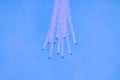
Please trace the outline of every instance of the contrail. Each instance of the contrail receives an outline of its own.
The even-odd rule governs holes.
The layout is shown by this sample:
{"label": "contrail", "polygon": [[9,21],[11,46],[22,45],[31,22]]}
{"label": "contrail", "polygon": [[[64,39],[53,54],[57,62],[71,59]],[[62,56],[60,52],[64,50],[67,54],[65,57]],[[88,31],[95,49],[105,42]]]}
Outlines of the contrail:
{"label": "contrail", "polygon": [[[66,40],[68,48],[68,53],[71,55],[72,54],[70,46],[70,39],[69,41],[70,34],[71,32],[72,40],[73,38],[73,43],[76,45],[77,44],[74,30],[72,21],[71,17],[69,4],[69,0],[55,0],[54,4],[54,8],[52,17],[50,27],[47,34],[42,50],[44,50],[46,48],[47,44],[50,44],[50,54],[48,58],[50,59],[52,57],[54,45],[56,40],[55,40],[56,38],[58,43],[57,47],[58,45],[57,50],[57,54],[61,54],[63,59],[64,57],[64,40]],[[70,31],[69,30],[70,28]]]}

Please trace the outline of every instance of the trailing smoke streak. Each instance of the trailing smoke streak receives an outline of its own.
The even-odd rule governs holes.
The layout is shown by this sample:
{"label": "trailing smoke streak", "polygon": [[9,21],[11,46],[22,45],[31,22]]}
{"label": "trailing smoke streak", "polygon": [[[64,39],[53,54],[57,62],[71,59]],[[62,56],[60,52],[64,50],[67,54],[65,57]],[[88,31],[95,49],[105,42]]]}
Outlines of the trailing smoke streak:
{"label": "trailing smoke streak", "polygon": [[[50,28],[46,37],[42,51],[43,50],[46,48],[48,42],[49,45],[50,43],[50,54],[48,58],[50,59],[52,57],[54,45],[55,43],[55,39],[57,39],[58,43],[57,52],[58,56],[61,52],[62,58],[64,58],[64,39],[66,39],[68,48],[68,53],[71,55],[72,54],[71,51],[69,37],[70,37],[69,35],[69,31],[68,31],[70,27],[70,32],[71,32],[74,44],[77,44],[75,36],[75,32],[74,31],[72,22],[70,13],[69,0],[55,0],[54,7],[53,15],[52,18],[50,26]],[[67,27],[67,23],[69,24],[69,28]]]}

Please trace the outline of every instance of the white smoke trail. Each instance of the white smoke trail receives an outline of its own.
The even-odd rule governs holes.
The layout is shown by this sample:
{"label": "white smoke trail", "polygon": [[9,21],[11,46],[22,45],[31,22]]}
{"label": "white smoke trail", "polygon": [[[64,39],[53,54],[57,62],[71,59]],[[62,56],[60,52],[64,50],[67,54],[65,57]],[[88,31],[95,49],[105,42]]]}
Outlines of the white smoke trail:
{"label": "white smoke trail", "polygon": [[62,57],[63,58],[65,57],[63,57],[64,55],[64,39],[66,39],[68,48],[68,53],[71,54],[72,54],[71,51],[69,38],[69,34],[68,30],[69,30],[67,26],[67,22],[69,23],[70,31],[72,34],[72,36],[74,44],[76,44],[75,31],[74,33],[73,24],[71,18],[70,12],[69,1],[67,0],[55,0],[54,7],[53,15],[52,18],[50,26],[50,28],[47,35],[44,43],[43,50],[45,49],[48,42],[49,42],[51,46],[50,47],[50,53],[49,60],[51,56],[52,58],[54,43],[54,39],[57,38],[58,42],[57,52],[58,54],[61,53]]}

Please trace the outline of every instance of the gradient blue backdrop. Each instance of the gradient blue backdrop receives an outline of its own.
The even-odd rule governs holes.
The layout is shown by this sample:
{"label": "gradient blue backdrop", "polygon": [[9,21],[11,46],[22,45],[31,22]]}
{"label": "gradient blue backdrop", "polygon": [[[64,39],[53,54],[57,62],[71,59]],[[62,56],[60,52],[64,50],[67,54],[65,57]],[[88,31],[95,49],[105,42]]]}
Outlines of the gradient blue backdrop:
{"label": "gradient blue backdrop", "polygon": [[75,46],[74,46],[71,40],[71,45],[73,53],[73,56],[71,56],[66,53],[65,54],[65,59],[61,59],[61,57],[56,55],[56,53],[53,54],[53,58],[49,61],[47,58],[49,54],[49,48],[47,48],[45,52],[42,52],[41,49],[43,45],[44,40],[48,30],[51,18],[53,8],[53,4],[54,0],[0,0],[0,80],[120,80],[120,0],[70,0],[72,18],[77,39],[79,45]]}

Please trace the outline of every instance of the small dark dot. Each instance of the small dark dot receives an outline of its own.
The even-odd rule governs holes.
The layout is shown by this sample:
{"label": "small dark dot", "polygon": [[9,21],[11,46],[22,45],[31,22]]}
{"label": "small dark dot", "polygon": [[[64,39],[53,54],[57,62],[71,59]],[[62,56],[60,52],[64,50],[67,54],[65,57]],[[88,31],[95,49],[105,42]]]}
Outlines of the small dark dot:
{"label": "small dark dot", "polygon": [[44,49],[40,49],[43,51],[44,51]]}
{"label": "small dark dot", "polygon": [[46,43],[49,44],[50,44],[50,42]]}
{"label": "small dark dot", "polygon": [[62,59],[64,59],[64,56],[62,56]]}
{"label": "small dark dot", "polygon": [[55,45],[55,42],[52,43]]}
{"label": "small dark dot", "polygon": [[56,39],[58,39],[57,36]]}
{"label": "small dark dot", "polygon": [[66,39],[66,37],[63,38]]}
{"label": "small dark dot", "polygon": [[77,45],[77,43],[74,44]]}
{"label": "small dark dot", "polygon": [[59,55],[59,53],[56,54]]}
{"label": "small dark dot", "polygon": [[51,59],[51,57],[48,57],[48,59]]}
{"label": "small dark dot", "polygon": [[71,52],[70,55],[73,55]]}

